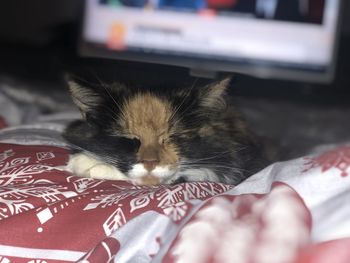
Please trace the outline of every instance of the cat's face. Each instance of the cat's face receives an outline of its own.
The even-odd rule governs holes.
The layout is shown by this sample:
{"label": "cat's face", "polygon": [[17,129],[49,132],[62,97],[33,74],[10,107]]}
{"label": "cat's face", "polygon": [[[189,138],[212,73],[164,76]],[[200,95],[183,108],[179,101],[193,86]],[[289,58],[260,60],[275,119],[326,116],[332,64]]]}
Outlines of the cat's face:
{"label": "cat's face", "polygon": [[[214,123],[215,117],[225,107],[222,98],[225,89],[229,82],[229,78],[200,88],[192,87],[181,90],[141,90],[119,84],[115,84],[107,86],[92,86],[82,81],[69,81],[70,90],[74,101],[81,111],[85,120],[73,124],[67,129],[65,137],[74,144],[84,149],[110,164],[114,165],[130,178],[135,180],[141,184],[154,184],[177,181],[186,169],[188,173],[195,172],[199,176],[205,176],[204,180],[219,181],[213,167],[217,161],[228,163],[231,156],[228,147],[232,147],[219,142],[222,138],[214,138],[213,131],[222,125],[222,130],[226,129],[224,124]],[[197,164],[202,160],[202,167],[195,166],[197,159]],[[220,153],[215,158],[215,153]]]}
{"label": "cat's face", "polygon": [[176,131],[171,119],[174,109],[169,100],[160,98],[148,92],[145,93],[137,93],[133,96],[129,98],[123,103],[121,113],[118,122],[113,129],[117,134],[138,140],[140,144],[136,153],[136,162],[127,173],[132,178],[136,178],[142,180],[160,181],[171,176],[177,169],[180,157],[178,147],[170,140],[171,135]]}

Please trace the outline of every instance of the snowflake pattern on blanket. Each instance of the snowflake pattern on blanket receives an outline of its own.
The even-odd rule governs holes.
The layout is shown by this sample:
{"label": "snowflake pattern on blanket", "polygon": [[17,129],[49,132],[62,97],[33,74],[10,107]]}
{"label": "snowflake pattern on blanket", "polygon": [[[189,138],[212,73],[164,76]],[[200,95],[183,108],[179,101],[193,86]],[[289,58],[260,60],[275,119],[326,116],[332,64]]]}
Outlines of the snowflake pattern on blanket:
{"label": "snowflake pattern on blanket", "polygon": [[332,168],[339,170],[340,174],[340,176],[344,176],[342,177],[348,176],[348,170],[350,166],[350,147],[348,146],[344,146],[326,152],[319,155],[315,157],[311,157],[305,158],[308,162],[304,165],[308,167],[303,171],[305,172],[309,171],[311,169],[315,168],[320,167],[322,172],[326,172]]}

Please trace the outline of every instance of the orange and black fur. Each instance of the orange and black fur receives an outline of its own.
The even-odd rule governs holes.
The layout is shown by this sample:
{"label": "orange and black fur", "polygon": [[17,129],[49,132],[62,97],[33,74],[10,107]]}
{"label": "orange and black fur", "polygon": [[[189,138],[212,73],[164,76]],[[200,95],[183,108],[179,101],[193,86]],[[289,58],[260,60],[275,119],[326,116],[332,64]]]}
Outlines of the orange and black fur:
{"label": "orange and black fur", "polygon": [[[110,172],[124,175],[124,179],[129,179],[141,184],[149,184],[174,183],[190,181],[211,181],[232,184],[237,184],[262,168],[264,164],[260,147],[235,109],[225,103],[226,90],[231,80],[227,78],[201,87],[194,86],[180,89],[139,89],[116,83],[109,85],[92,85],[84,81],[75,79],[68,81],[73,100],[82,113],[83,119],[69,124],[63,136],[84,154],[97,161],[85,169],[73,168],[73,172],[80,173],[86,172],[97,163],[110,166]],[[108,175],[106,179],[121,179],[117,177]],[[77,166],[85,166],[84,161]]]}

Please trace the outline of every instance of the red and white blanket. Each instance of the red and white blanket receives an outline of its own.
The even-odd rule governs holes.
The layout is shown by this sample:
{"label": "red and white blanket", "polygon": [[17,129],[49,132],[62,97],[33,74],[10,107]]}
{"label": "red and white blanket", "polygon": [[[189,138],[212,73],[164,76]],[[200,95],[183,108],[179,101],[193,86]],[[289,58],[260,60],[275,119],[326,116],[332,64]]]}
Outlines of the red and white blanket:
{"label": "red and white blanket", "polygon": [[350,147],[345,145],[314,155],[272,165],[237,186],[205,182],[187,183],[169,186],[137,186],[124,181],[104,181],[78,177],[64,170],[70,153],[59,141],[59,129],[53,124],[39,131],[37,126],[4,129],[0,131],[0,263],[25,262],[41,263],[58,262],[180,262],[207,263],[211,262],[260,263],[350,263]]}

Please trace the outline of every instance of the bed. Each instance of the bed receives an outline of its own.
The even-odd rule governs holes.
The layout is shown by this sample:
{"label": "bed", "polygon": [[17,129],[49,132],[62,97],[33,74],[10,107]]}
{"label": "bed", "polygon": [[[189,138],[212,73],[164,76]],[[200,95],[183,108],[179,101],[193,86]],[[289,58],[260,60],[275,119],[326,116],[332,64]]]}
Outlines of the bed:
{"label": "bed", "polygon": [[350,144],[345,144],[322,147],[310,154],[283,162],[274,163],[237,186],[206,182],[184,183],[168,186],[138,186],[126,181],[106,181],[78,177],[68,172],[65,167],[69,157],[69,147],[61,137],[61,133],[72,114],[59,113],[36,118],[36,122],[24,121],[25,110],[17,110],[17,120],[10,119],[18,104],[9,98],[9,92],[1,95],[0,118],[0,263],[17,262],[187,262],[284,263],[345,263],[350,261]]}

